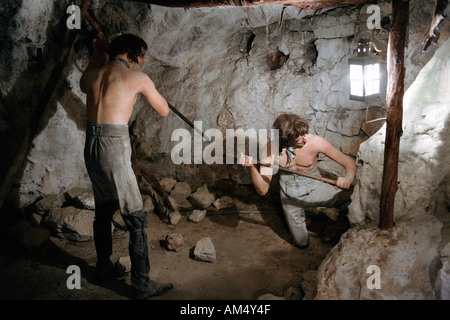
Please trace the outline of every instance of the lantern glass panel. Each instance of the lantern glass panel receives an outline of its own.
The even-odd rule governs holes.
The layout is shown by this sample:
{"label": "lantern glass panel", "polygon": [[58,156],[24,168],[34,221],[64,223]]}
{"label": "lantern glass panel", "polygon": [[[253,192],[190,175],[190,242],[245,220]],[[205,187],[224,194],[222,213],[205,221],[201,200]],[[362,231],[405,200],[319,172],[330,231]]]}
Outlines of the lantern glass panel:
{"label": "lantern glass panel", "polygon": [[380,69],[379,64],[370,64],[365,66],[365,72],[364,76],[365,80],[365,95],[367,96],[374,95],[380,93]]}
{"label": "lantern glass panel", "polygon": [[355,65],[351,64],[350,67],[350,87],[351,95],[359,96],[363,97],[363,79],[364,81],[363,74],[363,66],[361,65]]}

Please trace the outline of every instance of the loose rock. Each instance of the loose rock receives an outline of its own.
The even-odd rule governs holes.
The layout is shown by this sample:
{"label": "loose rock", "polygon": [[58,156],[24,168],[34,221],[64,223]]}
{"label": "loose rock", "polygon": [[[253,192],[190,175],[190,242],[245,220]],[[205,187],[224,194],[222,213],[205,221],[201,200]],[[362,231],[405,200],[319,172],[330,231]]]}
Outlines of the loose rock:
{"label": "loose rock", "polygon": [[93,226],[94,212],[90,210],[79,209],[74,207],[68,207],[52,209],[44,221],[45,225],[49,227],[52,232],[57,235],[73,241],[87,241],[93,239]]}
{"label": "loose rock", "polygon": [[197,242],[194,251],[194,258],[197,260],[208,262],[214,262],[216,259],[216,252],[213,244],[210,238],[208,237],[204,237],[206,238],[203,238]]}
{"label": "loose rock", "polygon": [[172,190],[175,186],[177,182],[175,179],[169,178],[164,178],[158,182],[160,183],[160,184],[164,189],[168,193],[172,191]]}
{"label": "loose rock", "polygon": [[177,182],[174,187],[170,194],[173,198],[176,198],[185,199],[191,194],[192,190],[190,186],[187,182]]}
{"label": "loose rock", "polygon": [[142,197],[144,209],[145,212],[152,212],[154,209],[153,199],[148,195],[143,195]]}
{"label": "loose rock", "polygon": [[76,203],[78,208],[91,210],[95,210],[95,203],[94,196],[92,193],[88,192],[84,192],[84,193],[79,194],[74,198],[75,202]]}
{"label": "loose rock", "polygon": [[203,220],[206,215],[206,210],[195,210],[188,216],[188,220],[192,221],[197,223]]}
{"label": "loose rock", "polygon": [[233,200],[231,197],[227,196],[224,196],[222,197],[213,202],[214,207],[220,210],[221,209],[227,208],[233,205]]}
{"label": "loose rock", "polygon": [[197,191],[190,196],[190,200],[193,204],[202,208],[206,208],[211,205],[214,201],[214,195],[210,192],[209,191],[206,184],[203,185],[203,186],[197,189]]}
{"label": "loose rock", "polygon": [[178,233],[167,234],[165,241],[166,248],[171,251],[179,251],[184,243],[184,239],[182,235]]}
{"label": "loose rock", "polygon": [[61,207],[63,203],[63,199],[56,195],[52,194],[46,196],[42,199],[37,202],[36,205],[36,210],[39,212],[46,212],[54,208],[56,208]]}
{"label": "loose rock", "polygon": [[176,225],[178,223],[182,216],[181,216],[180,212],[176,211],[169,213],[169,220],[172,225]]}

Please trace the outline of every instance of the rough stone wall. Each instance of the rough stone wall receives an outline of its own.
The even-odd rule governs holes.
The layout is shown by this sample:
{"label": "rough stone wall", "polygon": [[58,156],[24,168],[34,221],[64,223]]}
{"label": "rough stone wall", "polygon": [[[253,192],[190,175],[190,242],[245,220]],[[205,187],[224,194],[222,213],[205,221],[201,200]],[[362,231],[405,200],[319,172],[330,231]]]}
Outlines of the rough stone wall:
{"label": "rough stone wall", "polygon": [[[448,168],[449,159],[450,97],[450,66],[449,62],[450,40],[446,40],[441,46],[430,61],[422,70],[405,94],[403,110],[403,134],[400,141],[398,185],[394,209],[395,227],[391,230],[380,231],[377,227],[379,219],[379,202],[382,177],[385,134],[385,125],[373,136],[361,144],[357,159],[357,183],[349,209],[348,217],[353,227],[342,237],[340,242],[330,253],[321,265],[318,272],[318,293],[316,299],[431,299],[448,297],[450,284],[448,274],[448,252],[444,250],[448,245],[450,238],[449,191]],[[368,286],[366,282],[371,274],[365,271],[371,264],[380,268],[381,287],[375,289]]]}
{"label": "rough stone wall", "polygon": [[[366,104],[348,100],[347,58],[353,55],[359,36],[367,36],[365,7],[349,7],[323,11],[315,16],[291,7],[287,8],[281,28],[280,23],[281,6],[267,6],[240,8],[178,9],[147,5],[139,3],[112,1],[93,1],[93,11],[112,36],[124,31],[141,35],[149,44],[144,71],[153,79],[158,90],[190,120],[202,120],[203,129],[217,128],[223,131],[228,128],[257,129],[270,127],[277,115],[285,111],[303,114],[311,123],[311,132],[325,137],[347,154],[356,156],[360,143],[376,132],[383,122],[365,125]],[[89,57],[85,42],[78,41],[71,57],[71,61],[44,117],[41,130],[35,140],[19,186],[15,191],[19,196],[19,205],[27,205],[42,195],[61,192],[77,186],[89,185],[82,158],[82,148],[84,140],[85,95],[80,92],[78,82]],[[245,170],[231,166],[215,171],[208,165],[174,165],[170,159],[170,151],[177,142],[170,142],[170,136],[175,128],[189,128],[174,113],[163,119],[150,109],[142,99],[138,99],[132,119],[139,146],[139,157],[151,167],[158,178],[170,176],[192,183],[194,187],[205,183],[219,183],[225,178],[242,183],[250,183]],[[436,49],[432,46],[425,55],[418,54],[420,43],[429,25],[433,5],[412,1],[410,36],[407,54],[408,86]],[[57,21],[66,16],[64,4],[52,9],[52,1],[46,1],[39,8],[44,12],[31,19],[10,9],[15,21],[24,21],[25,25],[9,26],[8,36],[39,26],[49,32]],[[21,82],[17,75],[20,68],[13,64],[11,76],[3,80],[2,97],[9,96],[9,109],[33,105],[41,90],[35,89],[25,103],[21,98],[20,91],[12,91],[7,87]],[[321,168],[335,174],[342,172],[340,167],[325,158],[320,158]],[[378,103],[369,109],[368,120],[385,115],[384,104]],[[317,60],[313,64],[306,52],[306,45],[313,40],[318,52]],[[278,60],[269,65],[266,56],[277,52],[288,57],[283,65]],[[380,3],[383,16],[389,14],[390,4]],[[31,81],[39,89],[44,81],[37,77]],[[25,46],[13,41],[11,46],[17,51]],[[386,41],[386,31],[375,34],[382,41]],[[17,55],[18,65],[27,59],[23,56]],[[448,31],[441,32],[441,39],[448,37]]]}

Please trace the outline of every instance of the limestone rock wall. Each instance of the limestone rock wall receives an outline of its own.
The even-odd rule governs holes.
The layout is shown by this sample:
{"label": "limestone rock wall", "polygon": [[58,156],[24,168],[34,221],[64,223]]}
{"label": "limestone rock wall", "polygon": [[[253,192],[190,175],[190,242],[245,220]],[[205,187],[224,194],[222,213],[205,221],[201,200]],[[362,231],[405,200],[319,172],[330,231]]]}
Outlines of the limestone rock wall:
{"label": "limestone rock wall", "polygon": [[[400,142],[398,185],[395,201],[395,219],[404,219],[426,214],[437,214],[448,209],[448,168],[450,147],[448,141],[450,122],[450,93],[448,89],[450,84],[449,72],[450,68],[448,57],[450,50],[450,41],[447,40],[436,53],[432,60],[425,66],[409,89],[405,92],[403,111],[403,133]],[[357,183],[349,210],[350,222],[356,225],[364,225],[368,223],[377,223],[379,219],[379,201],[383,169],[385,130],[385,125],[375,135],[360,145],[357,161]]]}
{"label": "limestone rock wall", "polygon": [[[329,254],[319,268],[317,299],[446,299],[449,289],[447,258],[448,254],[443,248],[448,247],[450,237],[448,165],[449,161],[450,93],[448,89],[450,85],[450,66],[449,62],[450,42],[448,39],[436,52],[434,56],[422,70],[405,94],[403,109],[403,134],[400,142],[398,186],[394,209],[395,227],[388,231],[382,231],[377,228],[379,217],[379,204],[383,165],[385,126],[369,139],[361,144],[357,159],[357,183],[349,209],[349,219],[353,227],[342,237],[340,242]],[[380,288],[374,288],[366,284],[370,274],[366,270],[372,264],[380,269]]]}

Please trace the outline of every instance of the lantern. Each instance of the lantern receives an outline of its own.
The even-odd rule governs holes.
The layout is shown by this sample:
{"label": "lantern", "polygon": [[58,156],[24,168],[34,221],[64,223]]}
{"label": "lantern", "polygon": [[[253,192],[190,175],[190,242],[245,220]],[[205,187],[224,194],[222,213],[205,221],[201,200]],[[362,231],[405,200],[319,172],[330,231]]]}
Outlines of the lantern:
{"label": "lantern", "polygon": [[369,39],[360,39],[358,44],[357,55],[356,57],[349,58],[348,62],[349,68],[349,79],[350,91],[349,89],[350,100],[353,100],[365,102],[379,97],[381,86],[381,74],[380,59],[376,56],[372,55],[371,44]]}

